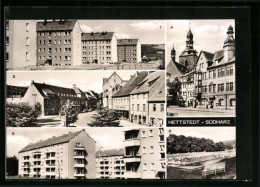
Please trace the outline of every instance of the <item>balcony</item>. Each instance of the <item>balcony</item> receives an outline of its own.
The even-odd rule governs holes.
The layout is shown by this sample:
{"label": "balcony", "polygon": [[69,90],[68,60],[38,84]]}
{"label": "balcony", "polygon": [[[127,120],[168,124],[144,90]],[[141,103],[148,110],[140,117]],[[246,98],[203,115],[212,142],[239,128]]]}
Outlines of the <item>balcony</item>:
{"label": "balcony", "polygon": [[85,166],[85,164],[74,164],[74,167],[77,168],[84,168]]}
{"label": "balcony", "polygon": [[74,177],[85,177],[85,173],[74,173]]}
{"label": "balcony", "polygon": [[74,159],[84,159],[86,157],[83,155],[74,155]]}
{"label": "balcony", "polygon": [[141,162],[141,156],[127,156],[127,154],[124,158],[125,163],[137,162]]}
{"label": "balcony", "polygon": [[85,150],[85,147],[83,146],[78,146],[74,147],[74,150]]}
{"label": "balcony", "polygon": [[124,147],[138,146],[140,146],[140,140],[138,139],[128,139],[130,140],[126,140],[122,143],[124,143]]}
{"label": "balcony", "polygon": [[125,174],[124,174],[126,179],[133,178],[141,178],[141,173],[139,172],[125,172]]}

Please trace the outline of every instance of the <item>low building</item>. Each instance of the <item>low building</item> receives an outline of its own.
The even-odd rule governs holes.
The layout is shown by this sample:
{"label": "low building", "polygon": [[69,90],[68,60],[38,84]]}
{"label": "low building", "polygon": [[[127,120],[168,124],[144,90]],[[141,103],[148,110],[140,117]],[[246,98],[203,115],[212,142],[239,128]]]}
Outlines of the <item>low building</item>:
{"label": "low building", "polygon": [[124,179],[125,171],[125,164],[123,156],[124,156],[124,149],[118,149],[120,150],[114,149],[112,150],[98,151],[96,154],[96,178],[99,179]]}
{"label": "low building", "polygon": [[116,36],[114,32],[103,32],[99,33],[99,32],[95,33],[91,32],[93,33],[82,33],[81,39],[82,47],[82,63],[85,64],[95,63],[96,64],[109,64],[117,62],[117,41]]}
{"label": "low building", "polygon": [[109,78],[104,78],[103,81],[103,102],[102,102],[104,107],[109,107],[107,108],[112,109],[113,107],[113,101],[112,96],[118,91],[125,85],[127,81],[123,80],[115,71]]}
{"label": "low building", "polygon": [[54,137],[34,143],[28,145],[22,149],[19,153],[19,167],[18,172],[19,176],[24,177],[51,179],[95,179],[96,175],[95,158],[95,141],[83,130],[81,131],[75,132],[56,137]]}
{"label": "low building", "polygon": [[155,126],[160,127],[164,125],[165,123],[165,82],[162,82],[160,88],[148,99],[148,103],[149,117],[148,119],[151,126]]}
{"label": "low building", "polygon": [[117,41],[117,48],[118,58],[118,62],[134,63],[138,63],[142,61],[141,56],[141,44],[139,39],[120,39],[118,40]]}
{"label": "low building", "polygon": [[130,94],[130,121],[135,123],[142,124],[148,124],[149,122],[149,114],[148,101],[151,96],[160,88],[161,84],[165,84],[165,72],[159,71],[155,72],[150,72],[148,76],[142,81],[138,83],[136,87]]}
{"label": "low building", "polygon": [[36,38],[36,20],[6,20],[5,28],[6,30],[6,38],[5,43],[6,41],[5,49],[6,51],[5,56],[6,68],[7,70],[12,69],[21,68],[31,66],[35,66],[37,61],[36,56],[36,43],[37,45]]}
{"label": "low building", "polygon": [[130,94],[136,87],[139,82],[143,81],[148,74],[148,72],[138,72],[131,76],[131,77],[129,81],[117,92],[112,96],[113,100],[113,109],[117,111],[123,119],[129,119],[130,105]]}
{"label": "low building", "polygon": [[62,19],[60,20],[55,20],[49,21],[45,20],[42,22],[37,22],[37,65],[44,66],[75,66],[81,64],[81,29],[78,20],[70,20]]}
{"label": "low building", "polygon": [[23,102],[27,103],[32,106],[35,106],[35,104],[39,103],[41,104],[42,114],[45,115],[57,115],[59,111],[61,106],[65,104],[67,100],[73,101],[75,106],[78,111],[82,111],[85,107],[85,101],[86,99],[83,92],[78,88],[74,84],[74,88],[68,88],[55,86],[43,83],[37,83],[33,81],[32,81],[21,102]]}
{"label": "low building", "polygon": [[96,109],[97,109],[98,104],[99,100],[99,95],[95,92],[91,90],[87,90],[89,91],[83,92],[85,93],[86,101],[86,108],[84,108],[88,111],[92,111]]}
{"label": "low building", "polygon": [[124,142],[125,152],[124,159],[126,168],[125,177],[127,179],[165,179],[166,166],[165,161],[165,145],[164,128],[142,128],[140,129],[133,129],[125,131],[125,138]]}

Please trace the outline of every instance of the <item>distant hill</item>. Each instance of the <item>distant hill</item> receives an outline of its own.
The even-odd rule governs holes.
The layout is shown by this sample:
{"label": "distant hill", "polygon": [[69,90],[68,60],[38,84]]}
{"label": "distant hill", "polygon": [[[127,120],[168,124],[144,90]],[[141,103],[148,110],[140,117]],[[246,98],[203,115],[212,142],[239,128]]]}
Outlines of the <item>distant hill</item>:
{"label": "distant hill", "polygon": [[145,56],[149,59],[164,59],[165,57],[165,44],[141,44],[141,49],[142,57]]}
{"label": "distant hill", "polygon": [[232,145],[236,144],[236,140],[229,140],[225,141],[221,141],[225,144],[223,145],[231,144]]}

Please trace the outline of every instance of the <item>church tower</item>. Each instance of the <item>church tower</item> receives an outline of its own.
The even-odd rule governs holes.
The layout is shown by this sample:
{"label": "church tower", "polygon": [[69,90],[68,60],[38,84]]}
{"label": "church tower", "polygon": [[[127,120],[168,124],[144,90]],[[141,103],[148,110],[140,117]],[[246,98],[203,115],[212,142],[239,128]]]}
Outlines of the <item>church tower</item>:
{"label": "church tower", "polygon": [[171,51],[171,58],[173,62],[176,62],[176,50],[174,48],[174,44],[173,47]]}
{"label": "church tower", "polygon": [[224,42],[224,47],[223,45],[224,53],[224,60],[226,61],[230,61],[234,56],[235,58],[235,40],[233,36],[234,32],[233,29],[234,28],[230,25],[227,32],[227,37],[225,41]]}
{"label": "church tower", "polygon": [[192,34],[190,27],[186,37],[186,47],[184,51],[183,51],[179,57],[179,63],[186,67],[190,70],[192,70],[196,65],[196,63],[198,59],[197,52],[193,47],[194,42],[193,39],[193,32]]}

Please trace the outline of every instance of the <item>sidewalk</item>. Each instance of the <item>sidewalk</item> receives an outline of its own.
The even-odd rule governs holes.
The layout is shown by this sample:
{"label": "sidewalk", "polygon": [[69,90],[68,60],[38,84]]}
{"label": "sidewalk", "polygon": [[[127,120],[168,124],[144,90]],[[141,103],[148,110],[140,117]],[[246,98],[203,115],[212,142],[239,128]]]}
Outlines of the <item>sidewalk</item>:
{"label": "sidewalk", "polygon": [[233,113],[236,111],[234,110],[229,110],[213,109],[205,109],[201,108],[185,107],[173,107],[169,106],[167,109],[167,113],[169,109],[170,110],[172,111],[176,110],[191,111],[198,111],[209,112],[224,113]]}

